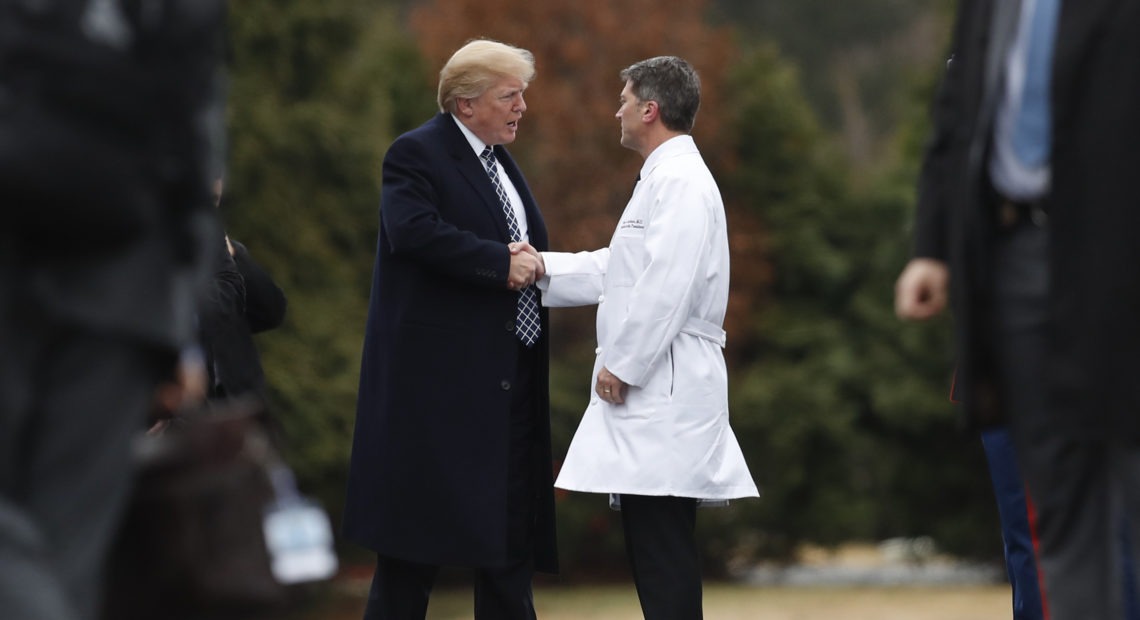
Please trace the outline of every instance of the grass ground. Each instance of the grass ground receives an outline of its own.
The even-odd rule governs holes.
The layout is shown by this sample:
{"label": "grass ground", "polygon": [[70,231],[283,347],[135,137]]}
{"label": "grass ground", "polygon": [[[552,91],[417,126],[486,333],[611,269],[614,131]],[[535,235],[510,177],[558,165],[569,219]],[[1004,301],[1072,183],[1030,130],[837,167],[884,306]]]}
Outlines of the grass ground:
{"label": "grass ground", "polygon": [[[705,619],[716,620],[1007,620],[1011,616],[1009,587],[1003,586],[870,588],[866,587],[800,587],[776,588],[721,584],[706,584],[704,600]],[[540,620],[637,620],[641,618],[636,595],[630,583],[600,586],[535,586],[535,601]],[[429,620],[467,620],[471,618],[472,596],[470,588],[445,588],[434,591],[428,616]],[[362,593],[340,594],[295,620],[359,620],[364,606]]]}

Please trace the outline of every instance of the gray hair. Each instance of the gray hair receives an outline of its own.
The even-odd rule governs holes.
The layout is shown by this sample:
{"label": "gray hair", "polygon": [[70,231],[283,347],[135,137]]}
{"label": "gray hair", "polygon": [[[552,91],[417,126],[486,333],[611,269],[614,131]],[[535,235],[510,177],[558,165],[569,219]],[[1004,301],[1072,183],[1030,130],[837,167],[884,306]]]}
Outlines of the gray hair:
{"label": "gray hair", "polygon": [[632,94],[641,101],[656,101],[660,110],[660,116],[665,127],[671,130],[688,133],[692,130],[700,103],[700,81],[696,72],[688,62],[676,56],[659,56],[638,62],[621,71],[620,76],[622,80],[630,82]]}

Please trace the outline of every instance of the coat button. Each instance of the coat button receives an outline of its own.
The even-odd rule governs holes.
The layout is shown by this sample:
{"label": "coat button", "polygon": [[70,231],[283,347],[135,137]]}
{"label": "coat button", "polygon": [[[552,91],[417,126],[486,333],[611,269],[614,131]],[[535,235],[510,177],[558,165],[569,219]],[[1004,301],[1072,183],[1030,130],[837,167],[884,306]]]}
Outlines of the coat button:
{"label": "coat button", "polygon": [[500,384],[501,389],[505,391],[509,391],[511,389],[511,385],[509,381],[505,380],[503,380]]}
{"label": "coat button", "polygon": [[511,320],[506,322],[504,326],[506,331],[514,333],[515,329],[515,320]]}
{"label": "coat button", "polygon": [[602,348],[601,347],[597,347],[595,350],[595,353],[596,355],[601,354],[602,350]]}
{"label": "coat button", "polygon": [[605,300],[605,295],[603,294],[599,296],[598,301],[599,304],[603,303]]}

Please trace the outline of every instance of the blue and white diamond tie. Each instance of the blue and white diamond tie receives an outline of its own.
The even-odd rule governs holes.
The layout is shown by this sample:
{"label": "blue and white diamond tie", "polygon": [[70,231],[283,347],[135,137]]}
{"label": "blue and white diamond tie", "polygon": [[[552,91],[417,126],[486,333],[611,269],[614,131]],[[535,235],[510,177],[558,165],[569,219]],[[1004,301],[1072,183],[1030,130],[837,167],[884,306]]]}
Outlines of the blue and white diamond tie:
{"label": "blue and white diamond tie", "polygon": [[[541,328],[537,292],[533,285],[520,291],[516,316],[516,336],[528,347],[533,346],[541,334]],[[480,156],[497,195],[506,221],[510,237],[512,242],[521,241],[521,232],[512,206],[499,177],[495,156],[492,147],[487,146]]]}

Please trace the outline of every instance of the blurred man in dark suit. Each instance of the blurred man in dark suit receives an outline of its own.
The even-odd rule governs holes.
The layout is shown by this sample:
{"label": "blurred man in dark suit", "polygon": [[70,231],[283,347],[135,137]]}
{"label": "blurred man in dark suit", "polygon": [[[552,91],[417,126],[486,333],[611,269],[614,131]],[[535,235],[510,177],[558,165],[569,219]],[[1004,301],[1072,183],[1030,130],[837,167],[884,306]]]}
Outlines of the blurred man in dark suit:
{"label": "blurred man in dark suit", "polygon": [[1140,512],[1140,315],[1140,200],[1135,186],[1140,154],[1140,91],[1140,4],[1131,0],[961,0],[953,43],[953,56],[935,105],[934,131],[920,181],[915,256],[902,273],[896,288],[896,310],[903,318],[924,319],[939,313],[952,295],[957,334],[960,395],[971,421],[982,427],[1008,421],[1018,461],[1038,513],[1039,555],[1047,606],[1052,620],[1122,618],[1121,568],[1117,552],[1122,512],[1135,542]]}
{"label": "blurred man in dark suit", "polygon": [[[201,281],[212,216],[209,207],[210,157],[217,154],[208,131],[221,103],[215,96],[224,5],[220,0],[158,0],[148,3],[59,0],[52,2],[0,1],[0,199],[6,222],[0,229],[0,617],[24,620],[85,620],[97,613],[102,564],[130,488],[131,437],[143,427],[158,382],[176,373],[180,352],[192,348],[194,303]],[[183,377],[201,377],[202,368],[189,357],[184,358]]]}

